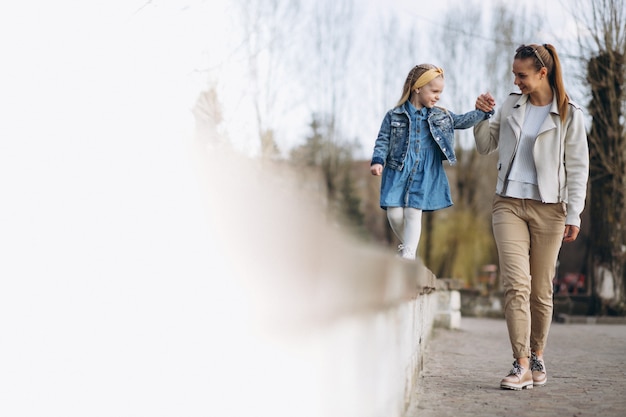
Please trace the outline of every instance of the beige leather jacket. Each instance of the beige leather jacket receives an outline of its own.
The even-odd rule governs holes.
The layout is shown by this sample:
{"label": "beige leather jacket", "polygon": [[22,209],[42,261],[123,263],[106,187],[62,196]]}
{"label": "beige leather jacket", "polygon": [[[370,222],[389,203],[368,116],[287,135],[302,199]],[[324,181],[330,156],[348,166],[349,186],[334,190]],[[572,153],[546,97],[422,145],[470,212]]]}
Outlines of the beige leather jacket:
{"label": "beige leather jacket", "polygon": [[[565,122],[561,123],[556,99],[553,100],[549,115],[541,126],[533,151],[534,161],[536,166],[539,192],[543,203],[566,203],[566,224],[580,227],[580,217],[585,205],[589,167],[589,153],[582,109],[571,100]],[[483,155],[499,150],[498,175],[496,194],[502,194],[505,190],[509,171],[518,146],[525,115],[528,96],[520,93],[511,93],[492,119],[481,122],[473,128],[477,150]]]}

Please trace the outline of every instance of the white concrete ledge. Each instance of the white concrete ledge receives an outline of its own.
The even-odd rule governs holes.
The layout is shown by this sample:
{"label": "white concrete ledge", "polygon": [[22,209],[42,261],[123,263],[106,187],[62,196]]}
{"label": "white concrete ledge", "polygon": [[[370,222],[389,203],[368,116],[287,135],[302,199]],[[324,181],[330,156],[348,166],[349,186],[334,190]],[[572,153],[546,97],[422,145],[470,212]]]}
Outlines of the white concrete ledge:
{"label": "white concrete ledge", "polygon": [[450,290],[442,289],[437,292],[437,311],[434,324],[437,327],[441,327],[449,329],[461,329],[461,293],[457,290]]}

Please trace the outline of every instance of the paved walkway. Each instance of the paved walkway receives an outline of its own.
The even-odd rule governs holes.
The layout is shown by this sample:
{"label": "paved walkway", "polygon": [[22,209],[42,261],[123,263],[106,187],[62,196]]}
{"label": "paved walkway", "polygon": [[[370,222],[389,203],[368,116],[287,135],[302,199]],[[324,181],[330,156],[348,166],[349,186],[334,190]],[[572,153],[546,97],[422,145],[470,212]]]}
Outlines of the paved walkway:
{"label": "paved walkway", "polygon": [[548,383],[544,387],[518,391],[501,390],[498,383],[510,370],[513,359],[511,354],[505,321],[498,319],[467,318],[463,317],[460,330],[436,329],[426,349],[424,368],[414,403],[408,413],[408,417],[455,417],[464,416],[497,417],[501,416],[514,417],[587,417],[626,417],[626,325],[612,324],[565,324],[553,323],[547,347],[544,356],[548,373]]}

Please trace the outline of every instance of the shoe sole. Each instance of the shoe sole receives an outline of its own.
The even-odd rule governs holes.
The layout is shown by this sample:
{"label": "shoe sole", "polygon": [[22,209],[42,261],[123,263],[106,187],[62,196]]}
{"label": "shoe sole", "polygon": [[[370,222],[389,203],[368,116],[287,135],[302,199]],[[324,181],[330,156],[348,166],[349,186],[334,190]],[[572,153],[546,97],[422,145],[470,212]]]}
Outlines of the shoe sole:
{"label": "shoe sole", "polygon": [[521,386],[506,385],[502,384],[500,386],[501,389],[511,390],[520,391],[524,389],[533,389],[533,383]]}
{"label": "shoe sole", "polygon": [[533,385],[536,387],[542,387],[546,385],[547,381],[542,381],[544,382],[533,382]]}

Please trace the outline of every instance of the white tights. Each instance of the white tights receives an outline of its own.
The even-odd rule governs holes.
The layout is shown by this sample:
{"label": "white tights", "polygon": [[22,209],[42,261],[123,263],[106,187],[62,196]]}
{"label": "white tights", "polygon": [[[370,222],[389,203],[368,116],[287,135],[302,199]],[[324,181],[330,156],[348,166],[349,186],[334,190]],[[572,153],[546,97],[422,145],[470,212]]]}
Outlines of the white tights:
{"label": "white tights", "polygon": [[392,230],[402,243],[402,247],[401,257],[408,259],[415,259],[421,233],[421,226],[422,210],[413,208],[393,207],[387,207],[387,217]]}

